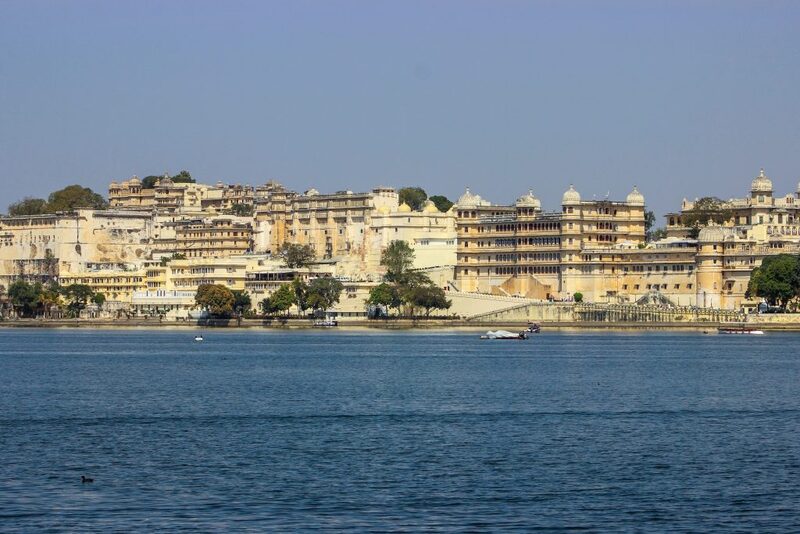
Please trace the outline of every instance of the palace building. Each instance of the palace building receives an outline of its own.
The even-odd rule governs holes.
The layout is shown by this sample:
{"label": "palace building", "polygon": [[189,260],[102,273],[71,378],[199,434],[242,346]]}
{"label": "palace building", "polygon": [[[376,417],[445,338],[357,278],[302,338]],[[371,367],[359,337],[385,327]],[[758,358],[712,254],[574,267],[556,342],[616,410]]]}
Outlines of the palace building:
{"label": "palace building", "polygon": [[[726,226],[766,225],[769,234],[792,235],[797,235],[798,229],[797,225],[800,220],[800,182],[795,192],[775,197],[773,183],[761,168],[759,175],[752,180],[749,197],[741,198],[733,198],[722,202],[722,206],[730,215],[729,219],[722,224]],[[681,211],[667,214],[667,232],[669,236],[684,237],[692,230],[685,224],[685,219],[696,208],[697,200],[691,201],[684,199],[681,206]]]}
{"label": "palace building", "polygon": [[584,201],[571,185],[563,195],[561,212],[548,212],[541,210],[541,202],[531,192],[518,198],[514,205],[493,205],[467,190],[456,203],[458,242],[455,279],[460,290],[467,291],[526,296],[533,298],[567,298],[575,292],[585,292],[592,296],[607,291],[603,282],[606,272],[616,274],[614,263],[622,255],[614,252],[615,248],[636,247],[645,241],[645,199],[635,187],[624,201],[600,200]]}

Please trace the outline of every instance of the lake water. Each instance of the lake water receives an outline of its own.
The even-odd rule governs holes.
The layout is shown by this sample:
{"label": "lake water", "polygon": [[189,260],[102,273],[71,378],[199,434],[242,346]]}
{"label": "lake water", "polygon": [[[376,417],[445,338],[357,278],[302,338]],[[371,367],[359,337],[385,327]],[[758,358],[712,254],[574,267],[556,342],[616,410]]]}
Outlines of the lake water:
{"label": "lake water", "polygon": [[[5,532],[170,530],[237,531],[355,530],[454,531],[470,530],[711,531],[800,532],[800,335],[772,333],[760,337],[708,335],[697,333],[543,333],[527,341],[480,341],[475,333],[299,331],[206,331],[204,343],[193,343],[194,331],[0,329],[0,530]],[[81,474],[95,478],[94,484],[80,484]]]}

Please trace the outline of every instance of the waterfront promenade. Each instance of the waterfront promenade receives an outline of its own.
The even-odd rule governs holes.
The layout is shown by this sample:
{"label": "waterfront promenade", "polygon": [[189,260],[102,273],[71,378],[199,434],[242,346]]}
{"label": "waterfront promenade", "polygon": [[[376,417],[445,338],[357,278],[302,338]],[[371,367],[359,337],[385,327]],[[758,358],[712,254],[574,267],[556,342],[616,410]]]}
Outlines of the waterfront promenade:
{"label": "waterfront promenade", "polygon": [[[306,329],[325,330],[314,326],[312,320],[303,318],[277,319],[223,319],[180,321],[159,320],[155,318],[114,319],[17,319],[0,321],[0,328],[177,328],[182,329],[205,328],[254,329]],[[800,314],[745,315],[745,321],[660,321],[656,320],[624,321],[536,321],[547,329],[605,330],[623,329],[628,330],[707,330],[725,326],[745,324],[771,331],[800,331]],[[443,329],[474,330],[503,328],[512,330],[527,327],[528,320],[477,320],[426,318],[409,319],[393,318],[389,319],[349,319],[340,321],[336,329],[377,329],[394,330],[415,329],[426,330]]]}

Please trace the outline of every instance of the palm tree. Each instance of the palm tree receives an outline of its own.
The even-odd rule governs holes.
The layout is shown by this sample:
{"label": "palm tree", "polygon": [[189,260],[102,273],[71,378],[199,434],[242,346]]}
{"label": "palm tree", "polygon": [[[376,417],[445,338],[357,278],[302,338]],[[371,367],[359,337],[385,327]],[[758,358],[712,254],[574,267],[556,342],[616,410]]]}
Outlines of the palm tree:
{"label": "palm tree", "polygon": [[41,297],[41,304],[44,310],[44,315],[49,318],[51,314],[52,308],[60,305],[61,301],[61,296],[58,290],[53,287],[49,287],[42,292]]}

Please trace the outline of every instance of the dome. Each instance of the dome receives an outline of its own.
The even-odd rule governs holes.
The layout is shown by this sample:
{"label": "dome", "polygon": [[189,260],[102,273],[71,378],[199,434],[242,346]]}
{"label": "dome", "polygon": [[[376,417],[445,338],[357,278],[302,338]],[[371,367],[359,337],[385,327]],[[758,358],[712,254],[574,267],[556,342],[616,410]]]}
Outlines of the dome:
{"label": "dome", "polygon": [[763,167],[758,176],[752,181],[751,186],[751,192],[773,192],[773,186],[771,180],[766,176]]}
{"label": "dome", "polygon": [[626,199],[626,203],[634,205],[644,205],[645,201],[644,197],[638,190],[636,186],[634,186],[633,190],[627,195]]}
{"label": "dome", "polygon": [[405,213],[411,212],[412,210],[410,206],[406,203],[404,202],[398,207],[398,212]]}
{"label": "dome", "polygon": [[129,181],[128,183],[131,185],[140,185],[141,183],[141,182],[135,174]]}
{"label": "dome", "polygon": [[390,213],[391,211],[389,207],[385,205],[381,205],[377,210],[378,214],[382,215],[386,215]]}
{"label": "dome", "polygon": [[517,198],[515,205],[522,207],[526,207],[541,208],[541,204],[540,200],[533,195],[532,190],[529,190],[528,193]]}
{"label": "dome", "polygon": [[478,203],[478,197],[470,192],[469,188],[466,188],[466,192],[460,196],[456,203],[459,206],[469,207],[470,206],[476,206]]}
{"label": "dome", "polygon": [[304,196],[314,196],[319,195],[319,191],[313,188],[308,190],[304,193]]}
{"label": "dome", "polygon": [[113,188],[118,187],[118,183],[116,181],[112,181],[110,184],[110,187]]}
{"label": "dome", "polygon": [[425,204],[422,211],[425,213],[440,213],[439,209],[436,207],[435,203],[428,199],[428,200],[425,201]]}
{"label": "dome", "polygon": [[722,226],[712,225],[701,229],[698,236],[698,241],[702,243],[718,243],[723,241],[727,235],[726,231]]}
{"label": "dome", "polygon": [[569,188],[564,194],[562,198],[562,204],[579,203],[581,200],[580,194],[575,190],[573,185],[571,183]]}

